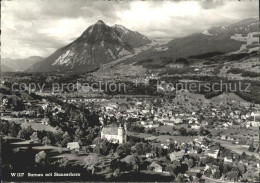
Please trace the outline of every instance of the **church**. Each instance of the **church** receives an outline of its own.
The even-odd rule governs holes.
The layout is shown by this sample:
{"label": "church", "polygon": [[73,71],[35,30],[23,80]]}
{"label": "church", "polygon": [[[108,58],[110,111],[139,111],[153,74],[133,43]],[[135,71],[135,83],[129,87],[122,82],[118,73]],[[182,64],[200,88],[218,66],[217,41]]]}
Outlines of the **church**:
{"label": "church", "polygon": [[121,125],[119,127],[115,126],[104,126],[101,132],[101,138],[106,139],[109,141],[113,141],[112,142],[121,144],[126,142],[127,140],[127,132],[126,123],[125,123],[123,128]]}

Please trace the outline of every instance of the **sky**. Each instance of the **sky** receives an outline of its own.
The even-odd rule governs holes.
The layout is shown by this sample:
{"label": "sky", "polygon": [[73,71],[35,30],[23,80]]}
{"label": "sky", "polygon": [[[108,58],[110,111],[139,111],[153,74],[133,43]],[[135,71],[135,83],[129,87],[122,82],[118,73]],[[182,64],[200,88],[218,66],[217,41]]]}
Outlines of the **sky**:
{"label": "sky", "polygon": [[114,1],[64,0],[13,0],[11,1],[1,1],[1,29],[2,33],[1,38],[2,42],[1,53],[1,58],[25,58],[31,56],[38,56],[47,57],[59,48],[64,46],[73,41],[83,33],[85,29],[99,20],[103,20],[108,25],[120,24],[131,30],[137,31],[152,39],[182,37],[197,32],[201,32],[209,28],[214,25],[224,25],[236,22],[243,19],[251,17],[258,17],[259,13],[259,0],[244,0],[240,1],[236,0],[212,0],[190,1],[173,0],[171,1]]}

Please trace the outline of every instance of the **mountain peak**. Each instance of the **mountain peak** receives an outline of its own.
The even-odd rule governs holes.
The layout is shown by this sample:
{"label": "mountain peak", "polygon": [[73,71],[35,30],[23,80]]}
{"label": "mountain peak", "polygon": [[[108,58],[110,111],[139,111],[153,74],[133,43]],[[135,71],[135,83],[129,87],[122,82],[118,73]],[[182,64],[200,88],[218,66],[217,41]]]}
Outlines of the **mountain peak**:
{"label": "mountain peak", "polygon": [[106,25],[102,20],[98,20],[96,23],[90,26],[83,32],[81,36],[71,43],[66,46],[59,49],[40,63],[31,67],[28,71],[36,71],[36,72],[64,70],[83,71],[92,71],[98,69],[101,65],[135,53],[134,48],[137,48],[146,45],[151,42],[151,41],[144,36],[136,32],[129,30],[122,26],[115,26],[117,27]]}
{"label": "mountain peak", "polygon": [[105,24],[102,20],[99,20],[95,23],[97,24],[104,25],[102,24],[106,25]]}

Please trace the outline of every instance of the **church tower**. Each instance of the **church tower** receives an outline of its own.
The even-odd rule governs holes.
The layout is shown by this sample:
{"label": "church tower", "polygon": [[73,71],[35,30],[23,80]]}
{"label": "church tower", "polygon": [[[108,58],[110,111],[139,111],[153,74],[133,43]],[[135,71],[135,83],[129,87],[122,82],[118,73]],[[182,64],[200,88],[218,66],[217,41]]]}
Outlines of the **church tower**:
{"label": "church tower", "polygon": [[125,121],[124,126],[124,132],[125,130],[124,137],[124,142],[127,142],[127,123]]}
{"label": "church tower", "polygon": [[123,127],[120,125],[118,129],[118,138],[119,144],[125,143],[124,142],[124,135],[125,135]]}

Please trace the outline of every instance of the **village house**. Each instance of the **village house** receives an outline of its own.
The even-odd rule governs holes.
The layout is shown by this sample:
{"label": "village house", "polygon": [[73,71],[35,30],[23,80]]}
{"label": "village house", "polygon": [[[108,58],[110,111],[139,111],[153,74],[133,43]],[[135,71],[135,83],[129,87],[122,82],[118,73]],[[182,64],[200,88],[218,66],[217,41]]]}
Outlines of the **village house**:
{"label": "village house", "polygon": [[146,156],[148,158],[154,158],[155,156],[155,154],[153,153],[146,153],[145,157]]}
{"label": "village house", "polygon": [[41,123],[41,124],[45,125],[49,125],[49,118],[44,118],[40,121]]}
{"label": "village house", "polygon": [[198,125],[192,125],[191,128],[196,130],[200,129],[200,126]]}
{"label": "village house", "polygon": [[159,123],[152,123],[154,122],[150,123],[152,122],[147,122],[147,123],[142,121],[141,123],[143,127],[148,128],[155,128],[160,126]]}
{"label": "village house", "polygon": [[224,157],[224,162],[231,163],[233,162],[232,156],[228,156]]}
{"label": "village house", "polygon": [[211,157],[216,158],[219,156],[219,148],[217,147],[213,147],[207,151],[207,155]]}
{"label": "village house", "polygon": [[162,174],[163,170],[163,167],[157,163],[156,162],[152,162],[148,167],[148,170],[156,172],[161,172]]}
{"label": "village house", "polygon": [[211,163],[208,164],[207,163],[204,169],[204,173],[206,170],[211,170],[212,172],[211,176],[215,174],[216,171],[219,170],[219,167],[215,165],[214,165]]}
{"label": "village house", "polygon": [[248,166],[249,165],[248,160],[243,159],[238,162],[241,163],[245,165],[246,166]]}
{"label": "village house", "polygon": [[70,142],[67,144],[67,148],[71,150],[79,150],[80,147],[78,142]]}
{"label": "village house", "polygon": [[227,139],[226,135],[221,135],[221,140],[226,140]]}
{"label": "village house", "polygon": [[260,127],[260,122],[256,121],[248,121],[246,124],[247,129],[248,128],[253,127]]}
{"label": "village house", "polygon": [[179,151],[177,152],[173,152],[168,155],[171,161],[176,161],[177,159],[177,161],[181,159],[183,157],[184,153],[184,151]]}
{"label": "village house", "polygon": [[191,176],[195,181],[197,178],[201,178],[202,174],[202,171],[200,167],[196,167],[192,168],[185,173],[190,177]]}

